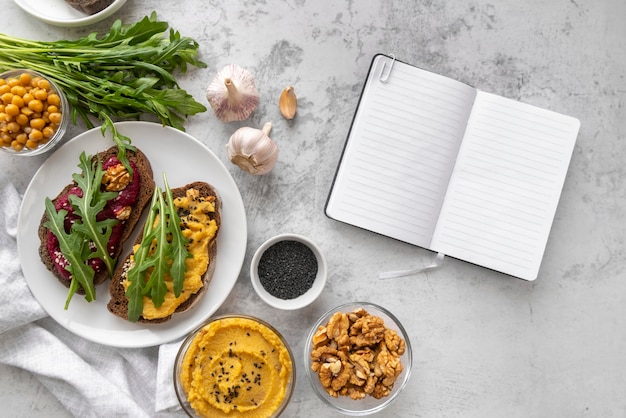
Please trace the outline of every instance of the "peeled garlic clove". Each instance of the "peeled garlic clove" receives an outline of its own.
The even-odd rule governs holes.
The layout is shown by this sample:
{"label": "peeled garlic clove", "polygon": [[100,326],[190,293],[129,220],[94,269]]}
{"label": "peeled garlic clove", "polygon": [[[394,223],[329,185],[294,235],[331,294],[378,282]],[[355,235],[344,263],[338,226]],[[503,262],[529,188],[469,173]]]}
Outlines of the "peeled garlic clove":
{"label": "peeled garlic clove", "polygon": [[249,71],[235,64],[231,64],[226,66],[216,74],[206,90],[206,95],[210,105],[218,118],[225,122],[239,121],[247,119],[253,111],[257,108],[259,101],[259,94],[256,87],[254,78]]}
{"label": "peeled garlic clove", "polygon": [[281,94],[279,100],[279,106],[281,114],[286,118],[290,120],[294,118],[297,110],[297,97],[294,90],[293,85],[284,89]]}
{"label": "peeled garlic clove", "polygon": [[272,170],[278,158],[278,148],[276,143],[268,136],[272,126],[271,122],[267,122],[261,130],[256,128],[246,127],[239,128],[230,138],[227,144],[227,151],[231,162],[249,173],[256,175],[266,174]]}

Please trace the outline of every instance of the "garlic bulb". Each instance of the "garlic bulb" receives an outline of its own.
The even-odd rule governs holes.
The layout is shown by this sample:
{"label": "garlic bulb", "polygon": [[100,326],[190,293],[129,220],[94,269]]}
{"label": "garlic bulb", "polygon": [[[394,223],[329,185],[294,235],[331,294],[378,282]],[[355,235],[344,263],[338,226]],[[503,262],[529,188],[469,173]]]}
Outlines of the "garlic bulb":
{"label": "garlic bulb", "polygon": [[231,64],[226,66],[217,73],[207,88],[206,95],[209,102],[217,117],[224,122],[240,121],[248,118],[253,111],[257,108],[259,101],[259,94],[256,87],[254,79],[250,72],[235,64]]}
{"label": "garlic bulb", "polygon": [[279,106],[281,114],[287,119],[290,120],[294,118],[297,110],[297,98],[293,86],[289,86],[283,90],[279,99]]}
{"label": "garlic bulb", "polygon": [[230,161],[249,173],[256,175],[266,174],[272,170],[278,158],[278,148],[276,143],[268,136],[272,126],[271,122],[267,122],[261,130],[249,127],[243,127],[238,129],[230,138],[227,144],[227,149]]}

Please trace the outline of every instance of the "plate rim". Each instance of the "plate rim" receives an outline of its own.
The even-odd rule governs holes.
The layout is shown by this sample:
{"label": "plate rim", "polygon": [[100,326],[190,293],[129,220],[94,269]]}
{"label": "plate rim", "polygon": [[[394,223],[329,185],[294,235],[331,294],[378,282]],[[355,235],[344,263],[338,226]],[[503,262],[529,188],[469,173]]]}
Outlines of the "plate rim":
{"label": "plate rim", "polygon": [[[38,297],[38,290],[32,288],[38,280],[28,276],[31,269],[42,269],[51,275],[36,256],[41,266],[25,268],[23,264],[25,250],[32,254],[33,248],[25,248],[28,244],[27,233],[36,233],[40,222],[25,219],[29,210],[24,208],[29,205],[37,204],[33,197],[36,192],[37,183],[43,181],[39,178],[47,172],[50,158],[58,153],[74,152],[83,148],[75,145],[81,141],[94,140],[93,136],[101,135],[101,127],[96,127],[76,135],[56,150],[42,164],[33,176],[24,193],[18,214],[16,238],[19,258],[24,278],[31,293],[47,314],[65,329],[85,339],[108,346],[124,348],[139,348],[156,346],[176,340],[184,336],[216,312],[231,293],[242,272],[247,248],[247,216],[239,188],[231,174],[223,163],[210,148],[188,133],[156,123],[141,121],[115,122],[117,131],[127,136],[126,130],[165,129],[171,134],[185,138],[204,150],[218,165],[218,169],[224,177],[223,181],[229,182],[232,189],[228,194],[235,204],[231,209],[233,219],[239,218],[237,226],[231,232],[231,239],[237,251],[233,259],[228,259],[226,270],[232,272],[233,276],[227,284],[220,298],[200,315],[196,313],[203,308],[201,298],[193,309],[175,315],[172,320],[161,324],[149,324],[120,322],[120,329],[102,329],[86,325],[72,319],[69,313],[61,315],[58,308],[52,308]],[[97,286],[98,291],[106,294],[100,299],[109,302],[108,279],[104,284]],[[102,137],[102,141],[110,141],[110,146],[114,145],[109,132]],[[102,314],[109,315],[116,320],[124,321],[110,314],[105,308]],[[72,168],[72,172],[77,171],[78,159]],[[137,333],[141,333],[138,338],[127,338]],[[160,179],[155,174],[155,180],[159,185]],[[217,240],[224,239],[224,234],[220,234]],[[55,301],[62,307],[64,301]],[[216,264],[216,274],[221,266]],[[131,237],[126,245],[135,240]],[[67,176],[67,182],[71,181],[71,176]],[[225,194],[218,190],[223,199]],[[50,196],[56,196],[60,189]],[[141,146],[142,151],[146,152],[145,147]],[[72,305],[69,310],[61,312],[71,312]],[[212,281],[217,279],[215,274]],[[122,329],[129,326],[134,328]]]}
{"label": "plate rim", "polygon": [[[46,23],[57,26],[66,27],[78,27],[96,23],[110,16],[119,10],[128,0],[116,0],[104,9],[99,12],[92,15],[86,15],[83,17],[72,19],[71,18],[65,19],[58,19],[44,15],[28,7],[24,0],[14,0],[15,3],[26,13]],[[72,6],[67,5],[68,9]]]}

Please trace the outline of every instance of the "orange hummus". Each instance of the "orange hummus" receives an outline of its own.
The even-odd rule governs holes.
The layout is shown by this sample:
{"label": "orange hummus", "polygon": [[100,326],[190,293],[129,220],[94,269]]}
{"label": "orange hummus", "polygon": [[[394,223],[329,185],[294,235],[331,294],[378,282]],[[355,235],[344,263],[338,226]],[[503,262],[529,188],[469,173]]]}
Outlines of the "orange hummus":
{"label": "orange hummus", "polygon": [[227,317],[215,321],[205,326],[194,338],[184,356],[180,375],[180,379],[188,401],[197,414],[203,417],[269,417],[277,411],[287,394],[288,388],[291,383],[293,365],[289,351],[279,336],[268,327],[252,319],[237,317]]}

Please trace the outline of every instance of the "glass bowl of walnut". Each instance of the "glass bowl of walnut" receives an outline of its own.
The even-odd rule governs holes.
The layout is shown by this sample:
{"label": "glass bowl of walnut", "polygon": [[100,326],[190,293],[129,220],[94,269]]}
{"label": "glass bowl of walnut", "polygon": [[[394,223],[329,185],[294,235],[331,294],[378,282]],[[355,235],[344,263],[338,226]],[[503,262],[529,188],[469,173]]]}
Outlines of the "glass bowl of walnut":
{"label": "glass bowl of walnut", "polygon": [[396,317],[381,306],[366,302],[354,302],[335,307],[321,316],[309,333],[305,345],[305,357],[307,374],[313,389],[323,402],[345,415],[362,416],[381,411],[396,399],[408,382],[412,367],[412,350],[406,331]]}

